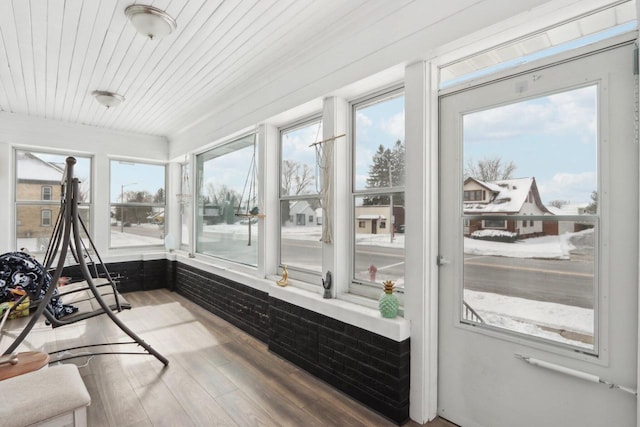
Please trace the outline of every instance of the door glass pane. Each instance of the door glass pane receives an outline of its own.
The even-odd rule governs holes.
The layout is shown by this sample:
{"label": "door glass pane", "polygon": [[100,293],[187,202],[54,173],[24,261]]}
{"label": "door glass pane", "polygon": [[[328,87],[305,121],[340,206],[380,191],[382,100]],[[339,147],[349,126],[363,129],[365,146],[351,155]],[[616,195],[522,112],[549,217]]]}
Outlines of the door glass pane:
{"label": "door glass pane", "polygon": [[463,157],[464,167],[461,226],[464,236],[464,287],[461,318],[463,322],[501,329],[570,345],[592,352],[596,350],[595,318],[598,217],[597,124],[597,86],[594,85],[463,115]]}

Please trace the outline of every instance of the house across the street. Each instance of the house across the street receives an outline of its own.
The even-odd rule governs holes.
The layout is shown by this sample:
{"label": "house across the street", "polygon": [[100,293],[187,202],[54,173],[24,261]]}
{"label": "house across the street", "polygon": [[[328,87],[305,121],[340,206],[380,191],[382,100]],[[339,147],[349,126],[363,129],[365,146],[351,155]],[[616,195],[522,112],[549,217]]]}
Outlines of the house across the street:
{"label": "house across the street", "polygon": [[542,203],[536,182],[534,177],[502,180],[487,182],[481,181],[469,176],[464,182],[463,192],[464,214],[473,216],[474,218],[466,219],[464,225],[464,235],[469,236],[476,231],[489,229],[507,231],[523,237],[558,234],[557,221],[493,219],[489,218],[485,219],[475,217],[479,215],[487,216],[504,215],[536,215],[555,215]]}

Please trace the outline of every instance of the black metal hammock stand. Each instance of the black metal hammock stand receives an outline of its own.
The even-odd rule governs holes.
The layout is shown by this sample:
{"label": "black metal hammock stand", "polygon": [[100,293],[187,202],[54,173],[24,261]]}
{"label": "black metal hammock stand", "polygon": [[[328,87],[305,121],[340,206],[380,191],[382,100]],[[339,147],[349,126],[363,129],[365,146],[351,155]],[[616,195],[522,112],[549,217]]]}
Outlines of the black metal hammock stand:
{"label": "black metal hammock stand", "polygon": [[[116,313],[132,307],[117,291],[116,284],[98,253],[87,229],[79,213],[79,179],[75,178],[73,170],[77,159],[68,156],[62,183],[61,207],[44,260],[44,271],[35,293],[28,293],[15,303],[13,307],[18,307],[28,296],[31,309],[35,308],[26,325],[5,352],[4,356],[11,355],[23,341],[43,314],[53,328],[75,323],[90,318],[105,314],[125,333],[134,341],[97,344],[75,347],[57,351],[50,354],[61,353],[82,348],[129,344],[136,344],[143,348],[145,352],[84,352],[66,357],[52,358],[53,362],[79,357],[108,354],[129,354],[152,355],[167,366],[169,361],[124,324]],[[70,284],[60,288],[56,287],[61,275],[69,251],[79,266],[84,281]],[[60,290],[57,296],[66,304],[72,304],[79,308],[77,312],[57,318],[47,307],[53,296],[56,289]],[[42,293],[46,275],[57,259],[57,264],[48,288]],[[98,262],[94,261],[82,238],[82,231]]]}

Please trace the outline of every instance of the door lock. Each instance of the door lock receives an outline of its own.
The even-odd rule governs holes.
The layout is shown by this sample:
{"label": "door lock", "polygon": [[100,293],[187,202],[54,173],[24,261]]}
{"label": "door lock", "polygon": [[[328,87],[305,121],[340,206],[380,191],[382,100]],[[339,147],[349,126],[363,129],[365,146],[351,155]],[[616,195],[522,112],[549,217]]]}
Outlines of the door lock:
{"label": "door lock", "polygon": [[442,266],[450,263],[451,262],[439,254],[436,259],[436,262],[438,266]]}

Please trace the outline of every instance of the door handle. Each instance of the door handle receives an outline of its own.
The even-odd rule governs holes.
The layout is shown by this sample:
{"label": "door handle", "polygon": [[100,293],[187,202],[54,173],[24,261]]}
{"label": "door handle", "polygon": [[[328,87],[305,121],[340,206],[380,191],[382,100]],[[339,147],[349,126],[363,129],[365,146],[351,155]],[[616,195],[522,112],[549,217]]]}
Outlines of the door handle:
{"label": "door handle", "polygon": [[445,258],[444,256],[440,255],[438,255],[436,259],[436,262],[438,266],[442,266],[448,264],[450,264],[450,261]]}

